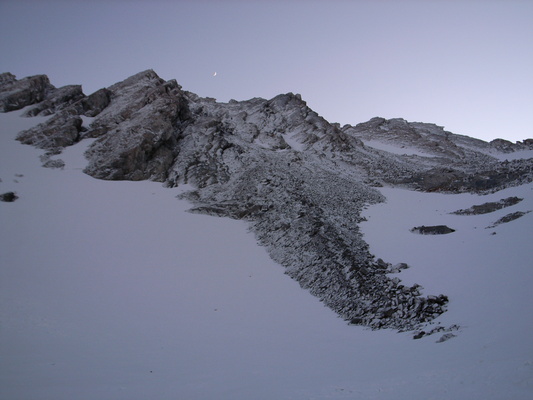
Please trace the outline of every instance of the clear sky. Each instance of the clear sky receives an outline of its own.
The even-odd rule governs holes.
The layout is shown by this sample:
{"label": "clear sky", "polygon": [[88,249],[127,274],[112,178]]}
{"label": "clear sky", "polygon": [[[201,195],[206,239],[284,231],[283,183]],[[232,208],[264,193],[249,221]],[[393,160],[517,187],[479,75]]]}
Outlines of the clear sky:
{"label": "clear sky", "polygon": [[145,69],[152,68],[164,79],[175,79],[187,90],[222,101],[243,100],[254,97],[270,98],[280,93],[299,92],[311,108],[331,122],[356,124],[377,116],[435,123],[453,132],[489,140],[503,138],[514,141],[533,137],[533,0],[416,0],[318,1],[292,0],[204,1],[138,0],[46,1],[0,0],[0,72],[11,72],[19,78],[36,74],[47,74],[54,85],[82,84],[86,95]]}

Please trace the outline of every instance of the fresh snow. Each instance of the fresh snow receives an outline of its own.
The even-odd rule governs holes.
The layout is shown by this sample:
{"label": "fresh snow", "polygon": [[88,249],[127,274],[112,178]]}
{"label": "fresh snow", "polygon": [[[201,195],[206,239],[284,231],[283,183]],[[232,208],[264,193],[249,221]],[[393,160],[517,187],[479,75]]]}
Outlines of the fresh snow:
{"label": "fresh snow", "polygon": [[380,150],[386,151],[393,154],[410,156],[411,155],[415,155],[423,157],[435,157],[435,155],[421,151],[415,148],[389,143],[377,140],[370,140],[362,139],[365,146]]}
{"label": "fresh snow", "polygon": [[305,150],[305,145],[298,140],[295,136],[298,136],[295,134],[291,135],[287,134],[286,135],[282,135],[286,143],[294,150],[299,151],[301,152]]}
{"label": "fresh snow", "polygon": [[528,159],[533,158],[533,150],[523,150],[521,151],[517,151],[512,153],[508,153],[488,154],[495,157],[499,160],[502,161],[506,161],[504,160],[510,161],[520,159]]}
{"label": "fresh snow", "polygon": [[524,159],[529,159],[533,158],[533,150],[520,150],[509,153],[504,153],[493,148],[486,146],[475,146],[467,136],[467,140],[463,140],[461,146],[487,155],[495,158],[500,161],[508,161]]}
{"label": "fresh snow", "polygon": [[[382,187],[388,202],[367,208],[361,228],[372,252],[390,263],[406,262],[412,267],[396,275],[407,283],[423,283],[425,293],[444,293],[450,297],[449,310],[431,326],[459,324],[456,338],[437,344],[440,333],[413,341],[411,332],[375,331],[348,325],[283,273],[283,268],[270,260],[263,248],[257,246],[244,222],[188,213],[189,204],[175,197],[185,188],[168,189],[154,182],[113,182],[96,180],[83,174],[85,140],[56,156],[66,162],[64,170],[41,168],[39,160],[40,151],[14,141],[17,132],[43,120],[17,117],[21,112],[0,114],[0,192],[17,191],[18,201],[0,204],[0,398],[13,400],[112,399],[410,399],[530,399],[533,395],[532,295],[533,213],[491,229],[484,228],[509,212],[533,210],[533,188],[531,184],[486,196],[429,194]],[[520,204],[488,214],[473,216],[449,215],[452,211],[515,195],[525,199]],[[446,224],[457,231],[443,236],[415,235],[408,231],[412,226]]]}

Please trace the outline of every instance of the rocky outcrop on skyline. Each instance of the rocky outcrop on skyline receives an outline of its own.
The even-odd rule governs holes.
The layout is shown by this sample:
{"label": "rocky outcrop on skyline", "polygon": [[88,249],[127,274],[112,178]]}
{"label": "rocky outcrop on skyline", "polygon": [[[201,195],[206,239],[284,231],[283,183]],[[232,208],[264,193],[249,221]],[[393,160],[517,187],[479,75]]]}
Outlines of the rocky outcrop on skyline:
{"label": "rocky outcrop on skyline", "polygon": [[14,74],[8,73],[2,73],[0,76],[0,112],[6,112],[20,109],[30,105],[35,104],[45,100],[51,92],[55,89],[50,83],[47,75],[38,75],[17,80]]}
{"label": "rocky outcrop on skyline", "polygon": [[192,203],[194,212],[245,220],[261,245],[265,247],[272,258],[286,268],[286,273],[349,322],[375,328],[416,329],[445,312],[448,299],[445,295],[422,296],[420,285],[404,286],[399,279],[390,277],[391,265],[370,254],[358,228],[364,206],[385,200],[375,187],[393,185],[416,190],[454,192],[488,192],[533,181],[533,159],[499,160],[499,155],[533,148],[529,141],[509,145],[503,141],[489,143],[448,132],[436,125],[393,119],[376,118],[356,126],[331,124],[308,107],[298,94],[286,93],[269,100],[260,98],[222,103],[187,92],[174,80],[165,81],[149,69],[86,97],[78,85],[55,89],[44,76],[16,80],[12,74],[0,74],[0,99],[5,112],[29,106],[24,115],[52,115],[46,122],[19,134],[18,140],[55,153],[85,138],[95,138],[86,155],[88,162],[85,172],[98,179],[117,180],[155,180],[171,187],[187,183],[194,188],[183,196]]}

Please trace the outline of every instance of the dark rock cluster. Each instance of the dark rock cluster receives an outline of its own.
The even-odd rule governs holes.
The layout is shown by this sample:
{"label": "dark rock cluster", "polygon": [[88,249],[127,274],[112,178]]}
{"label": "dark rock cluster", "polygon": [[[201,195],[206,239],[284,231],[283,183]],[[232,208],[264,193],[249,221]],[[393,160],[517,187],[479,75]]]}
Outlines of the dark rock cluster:
{"label": "dark rock cluster", "polygon": [[437,225],[435,226],[421,226],[415,227],[411,229],[411,232],[426,235],[438,235],[447,234],[455,232],[455,230],[445,225]]}
{"label": "dark rock cluster", "polygon": [[417,190],[432,192],[444,192],[455,193],[466,192],[489,193],[511,186],[521,185],[533,180],[532,159],[519,159],[508,161],[501,161],[493,156],[533,149],[533,138],[515,143],[500,139],[488,143],[481,140],[451,133],[434,124],[411,122],[398,118],[388,120],[377,117],[355,126],[347,125],[342,128],[343,132],[356,137],[371,145],[376,141],[395,149],[392,153],[386,151],[386,161],[372,156],[370,160],[358,158],[359,165],[364,165],[366,170],[371,174],[377,175],[385,184],[402,185]]}
{"label": "dark rock cluster", "polygon": [[24,78],[20,80],[16,79],[15,75],[8,73],[2,73],[0,76],[0,112],[7,112],[21,109],[29,105],[35,104],[44,101],[55,88],[50,83],[47,75],[40,75]]}
{"label": "dark rock cluster", "polygon": [[19,197],[13,192],[5,192],[7,193],[0,194],[0,201],[7,202],[14,202]]}
{"label": "dark rock cluster", "polygon": [[524,211],[515,211],[517,212],[510,213],[504,216],[496,221],[491,225],[487,227],[487,229],[496,227],[497,226],[501,224],[510,222],[515,220],[529,213],[530,211],[522,212]]}
{"label": "dark rock cluster", "polygon": [[77,115],[73,115],[66,112],[61,112],[54,115],[44,123],[39,124],[35,127],[20,133],[17,138],[21,143],[35,146],[44,149],[57,149],[73,145],[79,141],[82,129],[82,119]]}
{"label": "dark rock cluster", "polygon": [[484,203],[480,205],[475,205],[467,209],[463,209],[452,212],[451,214],[460,215],[476,215],[489,213],[511,206],[515,205],[522,201],[523,199],[516,197],[509,197],[496,202],[490,202]]}

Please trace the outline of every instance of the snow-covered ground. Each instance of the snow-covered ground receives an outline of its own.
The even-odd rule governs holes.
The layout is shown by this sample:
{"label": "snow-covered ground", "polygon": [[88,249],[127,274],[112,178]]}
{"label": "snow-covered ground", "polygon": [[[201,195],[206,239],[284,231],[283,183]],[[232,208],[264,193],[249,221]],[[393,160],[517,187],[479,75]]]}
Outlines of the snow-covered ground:
{"label": "snow-covered ground", "polygon": [[[459,324],[461,329],[453,339],[437,344],[438,334],[413,341],[412,334],[369,330],[347,324],[286,276],[257,244],[243,222],[187,213],[188,204],[175,198],[184,188],[169,189],[153,182],[112,182],[96,180],[83,174],[85,141],[66,150],[60,157],[67,163],[64,170],[41,168],[39,160],[40,151],[13,141],[17,131],[40,121],[0,113],[0,192],[17,191],[18,201],[0,204],[0,398],[13,400],[112,399],[419,399],[530,399],[533,395],[533,291],[533,246],[533,213],[491,229],[484,228],[509,212],[533,210],[533,185],[528,185],[487,196],[427,194],[382,188],[389,201],[366,209],[362,229],[373,253],[389,262],[408,262],[412,267],[397,275],[407,283],[419,283],[430,293],[450,296],[449,311],[437,320],[443,325]],[[447,212],[514,195],[526,199],[513,207],[478,216],[457,216]],[[408,230],[416,225],[446,224],[457,231],[443,236],[414,235]]]}
{"label": "snow-covered ground", "polygon": [[435,155],[418,150],[420,149],[406,147],[398,144],[390,143],[386,143],[380,140],[362,139],[364,145],[375,149],[380,150],[386,151],[393,154],[404,155],[415,155],[423,157],[435,157]]}
{"label": "snow-covered ground", "polygon": [[503,154],[502,153],[496,154],[489,154],[491,155],[502,161],[506,161],[504,160],[510,161],[520,159],[526,159],[533,158],[533,150],[521,150],[523,151],[518,151],[513,153]]}

